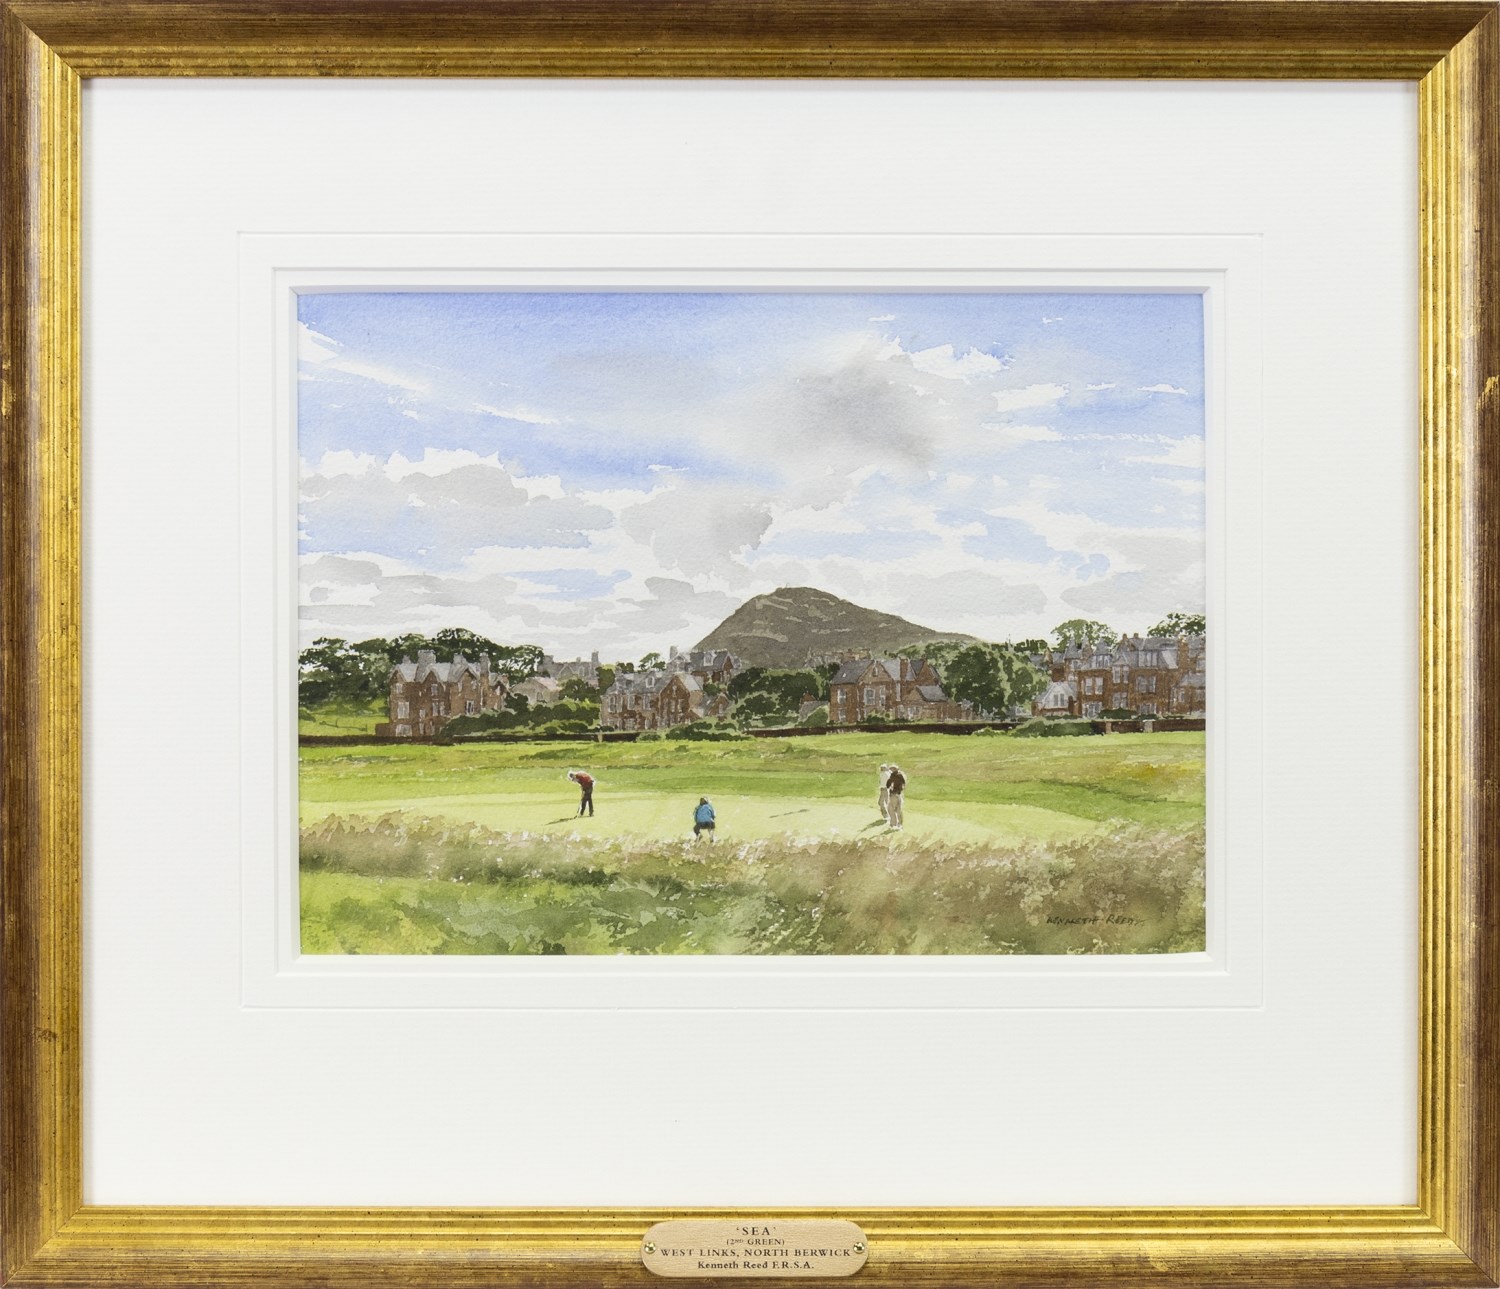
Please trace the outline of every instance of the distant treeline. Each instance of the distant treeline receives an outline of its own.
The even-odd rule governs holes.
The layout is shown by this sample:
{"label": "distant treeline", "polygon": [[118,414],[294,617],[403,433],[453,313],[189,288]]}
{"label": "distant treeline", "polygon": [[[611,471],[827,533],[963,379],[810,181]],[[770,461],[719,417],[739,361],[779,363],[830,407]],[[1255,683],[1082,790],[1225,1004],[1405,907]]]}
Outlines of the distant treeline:
{"label": "distant treeline", "polygon": [[445,629],[429,635],[408,634],[392,638],[373,638],[355,643],[332,637],[320,638],[299,654],[299,703],[306,708],[326,704],[363,704],[387,699],[391,669],[405,657],[415,659],[419,650],[431,649],[445,662],[457,652],[474,661],[482,653],[488,653],[492,667],[514,682],[535,674],[541,664],[543,651],[535,645],[503,645],[464,629]]}
{"label": "distant treeline", "polygon": [[[464,629],[446,629],[430,634],[412,634],[353,642],[331,637],[320,638],[299,655],[299,703],[305,708],[339,705],[357,706],[386,701],[391,667],[427,648],[445,662],[457,652],[472,660],[488,653],[492,666],[514,684],[539,672],[544,652],[538,645],[504,645]],[[997,715],[1026,706],[1046,687],[1048,678],[1029,658],[1047,650],[1049,641],[1033,639],[1004,644],[945,641],[914,642],[898,651],[899,656],[930,661],[950,698],[971,703],[977,712]],[[838,672],[838,663],[814,668],[782,669],[750,667],[732,677],[724,691],[733,705],[733,719],[747,727],[783,725],[796,721],[805,699],[827,702],[830,680]],[[573,677],[562,684],[563,705],[529,710],[525,698],[512,697],[505,712],[462,719],[473,731],[559,725],[558,733],[589,728],[599,720],[600,699],[619,671],[635,671],[637,664],[623,661],[600,667],[597,687]],[[1071,643],[1112,644],[1119,634],[1102,622],[1074,618],[1055,627],[1051,644],[1062,648]],[[1204,616],[1172,613],[1150,630],[1150,636],[1203,635]],[[648,653],[638,663],[644,669],[662,665],[660,654]]]}

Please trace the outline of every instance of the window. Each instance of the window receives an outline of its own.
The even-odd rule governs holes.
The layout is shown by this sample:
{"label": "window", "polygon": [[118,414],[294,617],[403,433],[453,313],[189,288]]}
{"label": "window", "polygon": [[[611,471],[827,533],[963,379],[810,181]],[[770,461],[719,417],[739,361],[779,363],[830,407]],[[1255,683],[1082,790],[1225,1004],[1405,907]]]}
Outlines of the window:
{"label": "window", "polygon": [[1112,673],[1112,678],[1115,683],[1122,683],[1128,681],[1128,667],[1121,665],[1113,666]]}
{"label": "window", "polygon": [[873,686],[866,686],[864,690],[864,700],[867,704],[872,703],[876,700],[876,688]]}
{"label": "window", "polygon": [[1136,678],[1136,690],[1140,693],[1152,693],[1156,692],[1156,685],[1157,677],[1153,675],[1149,676],[1142,675]]}
{"label": "window", "polygon": [[478,705],[472,700],[467,700],[465,703],[465,712],[470,715],[475,714]]}
{"label": "window", "polygon": [[397,709],[396,714],[398,718],[405,718],[409,716],[409,703],[402,701],[397,703]]}
{"label": "window", "polygon": [[1153,717],[1157,714],[1155,703],[1142,703],[1140,710],[1140,715],[1144,717]]}
{"label": "window", "polygon": [[1101,704],[1097,702],[1085,704],[1083,713],[1085,717],[1094,718],[1099,717],[1101,710]]}

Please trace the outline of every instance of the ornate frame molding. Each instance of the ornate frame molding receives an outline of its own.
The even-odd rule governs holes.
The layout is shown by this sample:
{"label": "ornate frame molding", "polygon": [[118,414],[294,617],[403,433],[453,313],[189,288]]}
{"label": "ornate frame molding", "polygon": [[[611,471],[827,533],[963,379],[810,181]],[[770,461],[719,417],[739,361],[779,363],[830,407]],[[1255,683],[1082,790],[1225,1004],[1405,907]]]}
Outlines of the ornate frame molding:
{"label": "ornate frame molding", "polygon": [[98,1208],[82,1205],[81,1067],[80,728],[80,80],[100,76],[662,76],[1372,78],[1420,81],[1422,225],[1422,983],[1419,1201],[1415,1207],[1270,1209],[883,1209],[825,1214],[859,1221],[872,1239],[866,1277],[889,1283],[1171,1285],[1493,1286],[1500,1277],[1500,1006],[1500,875],[1492,858],[1500,831],[1500,723],[1481,698],[1500,670],[1500,282],[1500,9],[1474,0],[1185,0],[768,0],[215,0],[0,0],[0,219],[0,349],[0,737],[4,790],[0,813],[0,1078],[0,1281],[16,1286],[640,1284],[639,1234],[665,1216],[723,1215],[723,1211]]}

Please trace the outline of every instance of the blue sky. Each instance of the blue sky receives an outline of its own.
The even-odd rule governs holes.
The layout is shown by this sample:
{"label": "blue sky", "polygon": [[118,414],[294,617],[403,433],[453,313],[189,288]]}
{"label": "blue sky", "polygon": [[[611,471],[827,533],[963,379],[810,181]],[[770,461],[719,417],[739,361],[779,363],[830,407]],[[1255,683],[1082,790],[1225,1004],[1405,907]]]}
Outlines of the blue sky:
{"label": "blue sky", "polygon": [[298,436],[301,461],[302,635],[358,638],[454,625],[570,655],[598,648],[609,659],[693,643],[748,597],[784,585],[811,585],[929,626],[1003,639],[1043,634],[1068,616],[1100,617],[1121,630],[1143,630],[1170,611],[1203,609],[1203,304],[1196,294],[1044,294],[1040,293],[309,293],[299,296]]}

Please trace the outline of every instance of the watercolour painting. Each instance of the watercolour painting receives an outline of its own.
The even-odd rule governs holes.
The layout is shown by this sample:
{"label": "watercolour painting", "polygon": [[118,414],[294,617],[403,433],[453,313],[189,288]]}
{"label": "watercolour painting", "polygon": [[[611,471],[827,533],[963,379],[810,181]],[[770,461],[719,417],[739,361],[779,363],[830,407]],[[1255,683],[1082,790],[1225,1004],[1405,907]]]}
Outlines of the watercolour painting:
{"label": "watercolour painting", "polygon": [[307,291],[297,295],[299,508],[298,709],[301,951],[314,954],[1054,955],[1187,953],[1205,950],[1206,525],[1204,297],[1194,292]]}

